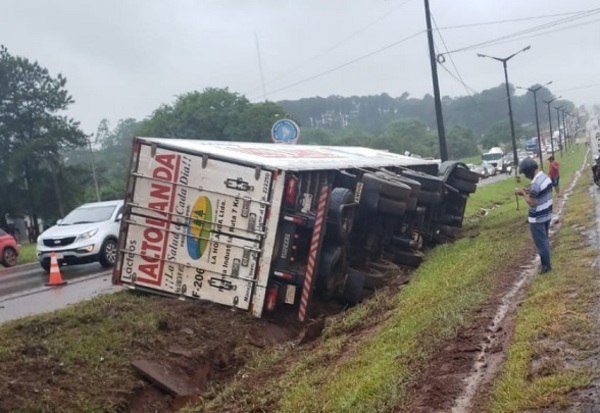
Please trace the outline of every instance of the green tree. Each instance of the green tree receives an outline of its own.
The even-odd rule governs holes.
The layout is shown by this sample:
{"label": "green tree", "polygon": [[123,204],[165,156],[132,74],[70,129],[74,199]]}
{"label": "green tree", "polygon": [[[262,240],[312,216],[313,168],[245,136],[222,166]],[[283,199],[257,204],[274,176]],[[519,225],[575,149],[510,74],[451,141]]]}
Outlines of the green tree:
{"label": "green tree", "polygon": [[[0,139],[3,149],[0,161],[6,178],[0,183],[4,185],[3,193],[8,194],[8,202],[4,204],[5,211],[19,209],[26,210],[34,221],[40,216],[47,217],[63,213],[69,200],[63,198],[65,187],[59,176],[65,172],[60,152],[85,144],[86,137],[74,120],[62,114],[74,101],[66,89],[66,78],[59,74],[55,77],[51,76],[48,71],[37,63],[21,57],[11,55],[4,46],[0,46]],[[6,190],[10,187],[21,190],[10,192]],[[49,193],[45,188],[52,188]],[[26,199],[19,198],[25,194]]]}
{"label": "green tree", "polygon": [[232,125],[238,123],[241,114],[250,104],[246,98],[236,93],[232,93],[227,89],[207,88],[202,92],[192,92],[179,96],[173,106],[163,105],[154,112],[151,117],[144,122],[140,129],[141,134],[147,136],[157,136],[169,138],[219,140],[229,140],[230,136],[227,131]]}
{"label": "green tree", "polygon": [[477,139],[473,131],[470,129],[459,126],[453,126],[446,132],[446,137],[449,155],[449,159],[458,159],[475,155],[479,153],[479,150],[477,146]]}
{"label": "green tree", "polygon": [[425,124],[419,120],[414,118],[395,120],[387,125],[385,133],[378,138],[375,143],[375,147],[402,154],[407,151],[411,153],[426,157],[438,157],[439,149],[435,135],[430,132]]}

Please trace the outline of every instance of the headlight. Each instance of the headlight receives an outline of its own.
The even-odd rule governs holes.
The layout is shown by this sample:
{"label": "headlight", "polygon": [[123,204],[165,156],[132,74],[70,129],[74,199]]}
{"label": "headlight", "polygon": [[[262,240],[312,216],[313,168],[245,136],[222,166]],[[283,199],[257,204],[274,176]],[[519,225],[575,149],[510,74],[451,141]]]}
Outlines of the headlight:
{"label": "headlight", "polygon": [[88,239],[92,237],[97,234],[98,230],[97,228],[92,230],[91,230],[81,234],[77,237],[77,240],[83,240]]}

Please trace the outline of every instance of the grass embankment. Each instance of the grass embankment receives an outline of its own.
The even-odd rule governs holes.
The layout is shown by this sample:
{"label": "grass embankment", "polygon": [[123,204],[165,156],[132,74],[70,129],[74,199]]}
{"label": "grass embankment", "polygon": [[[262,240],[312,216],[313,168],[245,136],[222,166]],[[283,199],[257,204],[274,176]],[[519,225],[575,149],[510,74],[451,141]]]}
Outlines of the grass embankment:
{"label": "grass embankment", "polygon": [[[255,349],[243,371],[229,385],[212,388],[203,403],[189,411],[251,411],[255,406],[267,411],[298,412],[357,412],[388,411],[406,404],[408,391],[433,353],[471,319],[477,308],[489,298],[500,279],[502,268],[507,268],[530,243],[529,234],[524,225],[525,210],[516,211],[512,204],[514,183],[502,183],[482,188],[472,197],[470,211],[477,212],[479,208],[499,204],[480,222],[471,224],[470,232],[478,231],[486,236],[464,238],[455,243],[441,246],[432,251],[409,285],[397,296],[381,292],[355,308],[339,316],[326,328],[323,338],[312,345],[296,348],[286,347],[268,351]],[[208,341],[222,346],[230,332],[235,332],[239,345],[251,325],[260,326],[259,321],[242,314],[234,314],[217,306],[199,306],[194,303],[121,293],[98,298],[57,312],[16,321],[0,326],[0,377],[7,378],[0,381],[0,411],[32,412],[43,411],[77,412],[118,410],[116,406],[129,399],[139,383],[128,362],[139,357],[168,357],[167,347],[174,344],[197,350],[205,349]],[[565,184],[581,161],[582,151],[564,159],[563,180]],[[193,334],[181,333],[182,328],[192,328]]]}
{"label": "grass embankment", "polygon": [[[525,222],[526,209],[522,200],[520,212],[513,207],[515,182],[509,180],[481,188],[470,200],[469,213],[473,214],[481,208],[494,206],[484,220],[472,225],[471,230],[476,229],[485,236],[464,238],[452,244],[440,246],[430,253],[426,262],[417,270],[411,283],[396,297],[378,296],[373,300],[345,314],[340,323],[333,324],[326,330],[325,338],[320,346],[300,353],[296,361],[287,372],[268,383],[245,392],[243,382],[239,381],[217,398],[189,410],[190,412],[213,411],[225,405],[235,405],[241,412],[266,407],[283,412],[383,412],[406,407],[408,392],[432,354],[472,318],[479,307],[488,300],[502,277],[502,268],[509,268],[531,244],[529,232]],[[563,160],[562,177],[564,185],[570,181],[583,159],[584,148],[578,146],[574,153],[566,155]],[[296,349],[271,356],[271,363],[291,363]],[[357,334],[357,326],[367,327],[369,334]],[[258,372],[268,368],[264,362]],[[379,323],[372,322],[374,318],[385,321]]]}
{"label": "grass embankment", "polygon": [[519,412],[551,406],[565,407],[568,403],[568,393],[575,389],[589,386],[599,373],[580,361],[595,355],[598,347],[599,330],[595,303],[598,292],[598,271],[593,265],[598,256],[597,246],[591,245],[588,236],[590,231],[595,231],[595,201],[589,192],[591,173],[584,173],[567,205],[564,219],[553,250],[553,271],[548,275],[536,277],[531,283],[527,296],[517,313],[513,341],[508,350],[506,361],[502,371],[494,385],[489,410],[500,413]]}
{"label": "grass embankment", "polygon": [[33,244],[27,244],[21,245],[18,260],[19,265],[36,262],[37,261],[36,244],[32,243]]}

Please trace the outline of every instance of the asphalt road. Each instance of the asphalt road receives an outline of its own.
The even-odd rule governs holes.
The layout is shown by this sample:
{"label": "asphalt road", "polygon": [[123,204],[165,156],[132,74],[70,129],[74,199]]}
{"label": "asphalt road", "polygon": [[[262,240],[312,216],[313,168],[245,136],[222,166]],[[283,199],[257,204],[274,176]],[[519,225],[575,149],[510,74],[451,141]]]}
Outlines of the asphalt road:
{"label": "asphalt road", "polygon": [[[36,263],[6,269],[0,267],[0,300],[10,297],[45,288],[45,284],[48,280],[48,274]],[[74,281],[108,274],[108,270],[102,267],[98,264],[89,264],[71,267],[65,266],[61,267],[61,273],[64,280],[69,281]]]}
{"label": "asphalt road", "polygon": [[502,173],[501,174],[497,174],[494,176],[479,180],[478,187],[481,187],[487,185],[504,180],[510,177],[514,177],[514,174],[511,175]]}

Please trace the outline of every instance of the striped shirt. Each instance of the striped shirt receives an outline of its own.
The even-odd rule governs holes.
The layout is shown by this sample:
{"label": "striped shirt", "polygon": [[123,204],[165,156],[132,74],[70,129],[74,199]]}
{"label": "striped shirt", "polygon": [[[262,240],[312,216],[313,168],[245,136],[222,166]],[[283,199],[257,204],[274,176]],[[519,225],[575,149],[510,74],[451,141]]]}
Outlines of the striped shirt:
{"label": "striped shirt", "polygon": [[537,201],[536,207],[529,207],[528,220],[531,223],[541,223],[549,221],[552,217],[552,183],[549,177],[540,171],[535,176],[531,182],[529,196]]}

